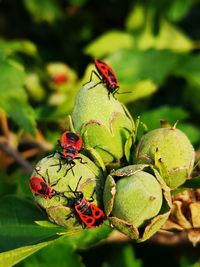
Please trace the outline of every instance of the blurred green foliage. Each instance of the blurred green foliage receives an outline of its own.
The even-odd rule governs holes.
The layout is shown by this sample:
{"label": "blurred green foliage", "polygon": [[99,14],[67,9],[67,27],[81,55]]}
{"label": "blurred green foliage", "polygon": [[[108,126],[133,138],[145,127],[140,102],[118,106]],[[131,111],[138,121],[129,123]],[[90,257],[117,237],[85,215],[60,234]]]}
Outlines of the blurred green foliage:
{"label": "blurred green foliage", "polygon": [[[120,1],[114,0],[102,1],[80,0],[36,0],[2,0],[0,5],[0,104],[1,136],[10,149],[0,144],[1,151],[0,160],[1,169],[0,188],[1,199],[0,212],[0,260],[1,266],[12,266],[41,248],[46,247],[17,265],[21,267],[40,266],[55,266],[54,262],[60,266],[99,266],[103,267],[118,266],[169,266],[169,254],[171,258],[170,266],[193,267],[199,266],[198,247],[192,250],[179,245],[177,255],[175,250],[170,251],[164,246],[159,247],[159,254],[156,246],[151,250],[152,243],[136,246],[130,243],[119,246],[107,244],[87,249],[109,235],[110,231],[106,225],[92,233],[87,229],[84,234],[75,237],[64,237],[60,228],[44,222],[45,218],[33,205],[28,187],[28,175],[33,164],[45,154],[52,150],[63,129],[67,128],[66,116],[71,113],[75,96],[81,85],[89,80],[91,69],[95,67],[89,64],[94,57],[105,58],[117,74],[121,92],[132,91],[132,93],[119,95],[119,100],[126,104],[134,118],[140,115],[142,120],[150,130],[159,127],[159,119],[166,119],[173,125],[178,119],[180,127],[188,136],[197,150],[200,144],[200,127],[199,123],[200,109],[200,15],[200,2],[196,0],[183,1],[179,0]],[[40,221],[39,225],[33,222]]]}

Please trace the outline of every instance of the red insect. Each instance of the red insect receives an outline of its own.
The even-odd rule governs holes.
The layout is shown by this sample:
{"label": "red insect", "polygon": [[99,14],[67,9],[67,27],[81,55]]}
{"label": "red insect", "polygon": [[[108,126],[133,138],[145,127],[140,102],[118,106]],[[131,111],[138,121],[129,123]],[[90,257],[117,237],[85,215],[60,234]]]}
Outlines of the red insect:
{"label": "red insect", "polygon": [[56,185],[58,181],[54,184],[50,185],[50,181],[48,173],[48,169],[46,172],[48,178],[48,182],[46,182],[44,177],[42,175],[38,173],[37,168],[36,170],[35,168],[36,172],[42,177],[34,176],[30,179],[29,185],[31,190],[35,195],[39,195],[44,197],[47,198],[51,198],[56,195],[57,195],[61,194],[59,193],[51,187]]}
{"label": "red insect", "polygon": [[69,161],[75,158],[82,147],[82,139],[80,135],[69,131],[67,131],[62,134],[61,142],[62,152],[62,153],[65,159]]}
{"label": "red insect", "polygon": [[94,70],[92,70],[89,83],[92,79],[92,75],[95,74],[100,80],[100,82],[94,85],[92,88],[97,86],[97,85],[101,83],[105,84],[107,89],[108,89],[108,95],[109,97],[111,93],[114,96],[117,92],[119,88],[118,81],[116,75],[109,65],[102,61],[97,59],[94,59],[94,63],[98,73]]}
{"label": "red insect", "polygon": [[[106,218],[106,216],[102,210],[98,207],[95,205],[90,203],[94,200],[92,195],[90,199],[91,200],[86,200],[82,191],[77,191],[78,185],[82,177],[81,176],[75,190],[73,191],[69,185],[70,191],[74,194],[74,198],[69,198],[68,201],[68,206],[72,209],[73,213],[81,224],[84,229],[86,227],[91,228],[95,228],[99,226],[103,223]],[[65,219],[69,219],[72,215],[73,214],[69,214],[69,216]]]}
{"label": "red insect", "polygon": [[[58,172],[59,172],[63,164],[70,164],[71,166],[66,172],[64,176],[66,176],[67,173],[71,168],[73,173],[73,168],[75,165],[74,159],[79,159],[82,164],[87,163],[82,161],[82,158],[77,156],[82,147],[82,139],[80,135],[79,134],[68,131],[65,131],[62,135],[61,141],[62,142],[58,141],[58,145],[59,145],[62,151],[56,151],[60,156],[59,166]],[[62,160],[63,162],[60,161]],[[51,165],[54,166],[56,165]]]}

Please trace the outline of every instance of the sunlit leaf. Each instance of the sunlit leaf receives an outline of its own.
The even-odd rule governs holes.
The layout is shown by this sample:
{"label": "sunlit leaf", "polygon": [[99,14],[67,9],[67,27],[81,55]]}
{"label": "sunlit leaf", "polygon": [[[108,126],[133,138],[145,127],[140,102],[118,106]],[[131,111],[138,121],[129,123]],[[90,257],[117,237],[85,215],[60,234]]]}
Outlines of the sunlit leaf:
{"label": "sunlit leaf", "polygon": [[133,49],[125,49],[119,51],[115,53],[110,56],[108,61],[107,61],[116,73],[120,83],[124,83],[129,84],[143,80],[150,80],[154,83],[158,84],[162,84],[167,76],[176,66],[179,61],[179,54],[174,53],[166,50],[156,50],[152,49],[144,51],[137,50]]}
{"label": "sunlit leaf", "polygon": [[154,33],[151,24],[151,22],[146,24],[148,26],[147,27],[139,37],[138,41],[138,45],[140,49],[147,49],[151,48],[162,49],[167,49],[178,52],[184,52],[192,50],[194,46],[194,42],[185,34],[179,29],[175,26],[164,20],[163,20],[159,26],[159,32],[156,36]]}
{"label": "sunlit leaf", "polygon": [[29,256],[48,245],[55,241],[53,240],[54,241],[49,241],[40,243],[35,245],[26,246],[9,251],[4,252],[0,253],[0,266],[9,267],[13,266],[24,259]]}
{"label": "sunlit leaf", "polygon": [[163,21],[161,25],[160,33],[158,37],[156,38],[156,42],[155,47],[159,49],[170,49],[174,51],[180,52],[189,51],[194,47],[193,41],[185,34],[179,29],[175,26],[166,21]]}
{"label": "sunlit leaf", "polygon": [[149,131],[155,129],[155,128],[159,128],[161,127],[160,122],[161,119],[165,119],[172,125],[174,125],[175,122],[179,120],[181,124],[181,122],[189,117],[189,115],[187,111],[181,107],[171,107],[166,105],[141,113],[141,121],[145,123],[147,126]]}
{"label": "sunlit leaf", "polygon": [[145,7],[141,5],[136,5],[131,11],[126,20],[126,28],[129,30],[136,30],[141,29],[142,26],[144,26],[145,20]]}
{"label": "sunlit leaf", "polygon": [[117,51],[118,49],[125,48],[129,48],[133,46],[134,42],[134,37],[127,33],[118,31],[112,31],[104,34],[98,38],[90,44],[85,48],[85,53],[90,55],[94,57],[100,57],[100,58],[106,55],[111,52]]}
{"label": "sunlit leaf", "polygon": [[[155,50],[150,50],[142,51],[131,49],[124,49],[112,54],[107,60],[106,58],[106,63],[112,68],[116,75],[119,81],[119,95],[116,95],[118,99],[124,103],[128,103],[151,95],[156,92],[158,88],[158,84],[163,84],[166,78],[171,72],[175,68],[179,61],[180,55],[166,50],[161,51]],[[90,80],[91,71],[95,69],[94,65],[90,64],[86,70],[83,78],[81,83],[83,84]],[[96,82],[99,82],[99,80],[94,74],[92,79]]]}
{"label": "sunlit leaf", "polygon": [[5,251],[28,245],[33,245],[42,242],[46,241],[49,239],[54,239],[58,237],[57,233],[60,231],[64,231],[62,227],[43,227],[38,225],[33,221],[45,220],[45,218],[42,214],[40,210],[30,201],[26,200],[10,195],[1,198],[0,205],[0,237],[0,251]]}
{"label": "sunlit leaf", "polygon": [[119,94],[116,95],[117,99],[122,102],[127,104],[128,103],[144,98],[148,97],[153,94],[158,90],[158,86],[150,80],[145,80],[143,81],[138,82],[131,84],[133,85],[129,85],[121,83],[119,91]]}
{"label": "sunlit leaf", "polygon": [[15,122],[17,124],[22,127],[27,131],[34,135],[35,132],[35,126],[36,126],[34,110],[28,102],[26,93],[23,87],[25,75],[25,72],[14,62],[4,61],[0,61],[0,95],[1,93],[0,102],[0,107],[6,112],[7,116],[12,118]]}
{"label": "sunlit leaf", "polygon": [[112,231],[111,226],[110,228],[109,222],[105,222],[102,226],[94,229],[87,229],[78,236],[72,238],[75,240],[73,245],[78,249],[85,249],[90,247],[96,244],[109,235]]}
{"label": "sunlit leaf", "polygon": [[[124,103],[128,103],[139,99],[144,98],[149,96],[157,91],[158,87],[153,81],[149,79],[145,79],[141,81],[138,81],[138,78],[133,75],[131,75],[131,70],[134,74],[134,69],[133,67],[132,69],[131,60],[130,65],[126,64],[125,58],[121,57],[120,57],[115,60],[115,56],[109,58],[106,62],[110,64],[116,72],[117,76],[119,79],[119,94],[116,94],[117,99]],[[91,71],[95,69],[94,65],[90,64],[89,64],[85,71],[85,73],[83,79],[82,79],[80,84],[83,84],[89,81],[90,77]],[[124,77],[123,78],[121,74],[120,76],[120,70],[123,69],[123,72],[126,72],[126,76]],[[95,82],[99,82],[98,78],[94,75],[93,78]],[[130,57],[135,55],[130,52]],[[118,69],[118,65],[119,63],[120,67]]]}
{"label": "sunlit leaf", "polygon": [[40,80],[39,75],[36,73],[29,73],[26,77],[25,82],[25,86],[28,93],[34,101],[38,102],[42,101],[45,97],[45,89],[42,84]]}
{"label": "sunlit leaf", "polygon": [[9,41],[1,40],[0,43],[0,50],[2,54],[2,56],[0,53],[0,58],[1,58],[12,55],[19,52],[25,54],[32,56],[37,55],[37,49],[34,43],[28,40],[13,40]]}
{"label": "sunlit leaf", "polygon": [[64,265],[69,266],[78,267],[82,267],[86,266],[82,263],[81,258],[75,251],[72,245],[69,243],[67,238],[60,238],[54,242],[44,249],[43,249],[31,257],[27,259],[23,262],[23,267],[31,267],[40,266],[42,262],[43,266],[52,266],[56,264],[56,266],[63,266],[63,263],[67,263]]}
{"label": "sunlit leaf", "polygon": [[61,10],[57,1],[53,0],[45,0],[41,1],[37,0],[24,0],[24,4],[27,9],[33,17],[36,22],[41,22],[46,21],[50,23],[54,21],[61,16]]}

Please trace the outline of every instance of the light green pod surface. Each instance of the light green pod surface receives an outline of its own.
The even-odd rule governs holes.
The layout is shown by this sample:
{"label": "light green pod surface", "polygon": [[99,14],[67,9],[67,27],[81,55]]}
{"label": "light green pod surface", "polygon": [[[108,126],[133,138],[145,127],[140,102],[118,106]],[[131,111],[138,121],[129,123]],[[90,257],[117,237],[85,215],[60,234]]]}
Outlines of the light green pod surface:
{"label": "light green pod surface", "polygon": [[112,212],[112,216],[114,216],[124,220],[132,224],[137,227],[142,225],[145,221],[152,218],[158,214],[162,205],[162,191],[160,186],[158,182],[155,177],[150,174],[143,171],[140,171],[129,177],[124,177],[117,182],[116,187],[116,193]]}
{"label": "light green pod surface", "polygon": [[[36,203],[47,215],[51,221],[59,225],[71,228],[72,227],[77,227],[81,228],[81,224],[77,220],[75,216],[70,217],[70,213],[73,215],[73,210],[69,206],[69,199],[76,197],[72,191],[79,191],[83,192],[85,199],[89,200],[93,196],[93,203],[102,208],[102,192],[104,184],[104,178],[101,170],[87,157],[82,154],[77,155],[81,157],[84,164],[80,162],[80,160],[74,158],[75,165],[72,172],[70,165],[64,162],[60,161],[59,154],[56,153],[53,157],[46,157],[40,160],[37,164],[33,173],[31,177],[36,176],[43,179],[46,184],[52,189],[56,191],[56,194],[50,197],[44,195],[34,194],[34,199]],[[62,164],[60,170],[60,163]]]}
{"label": "light green pod surface", "polygon": [[157,153],[160,158],[162,176],[165,181],[169,187],[174,188],[179,186],[184,183],[186,179],[190,176],[193,167],[195,156],[194,149],[187,136],[181,131],[177,129],[172,127],[173,128],[161,128],[153,130],[148,133],[142,137],[137,147],[136,152],[136,163],[150,163],[154,162]]}
{"label": "light green pod surface", "polygon": [[108,164],[112,162],[119,162],[124,154],[124,147],[127,140],[132,133],[135,127],[134,123],[130,115],[124,106],[117,100],[112,96],[112,94],[108,96],[108,91],[104,86],[100,84],[94,87],[95,83],[91,82],[81,88],[77,94],[75,103],[74,108],[72,114],[72,120],[74,128],[76,132],[82,135],[83,142],[85,147],[91,147],[95,149],[101,156],[105,164]]}

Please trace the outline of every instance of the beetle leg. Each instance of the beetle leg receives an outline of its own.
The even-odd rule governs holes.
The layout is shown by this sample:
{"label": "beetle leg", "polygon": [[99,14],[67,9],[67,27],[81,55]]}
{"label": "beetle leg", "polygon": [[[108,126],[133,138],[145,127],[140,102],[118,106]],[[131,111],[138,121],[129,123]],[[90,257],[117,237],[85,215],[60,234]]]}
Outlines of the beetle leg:
{"label": "beetle leg", "polygon": [[86,227],[85,223],[83,222],[81,222],[81,225],[84,230]]}
{"label": "beetle leg", "polygon": [[71,213],[69,213],[65,219],[67,220],[71,218],[74,218],[74,215],[72,211]]}
{"label": "beetle leg", "polygon": [[72,171],[73,176],[75,176],[73,169],[74,165],[75,167],[75,162],[72,162],[70,168],[66,170],[64,177],[66,176],[69,170],[73,170]]}
{"label": "beetle leg", "polygon": [[[90,75],[90,79],[87,83],[83,84],[86,85],[86,84],[91,82],[92,81],[92,77],[94,73],[99,79],[100,80],[102,80],[99,74],[94,70],[93,69]],[[101,81],[101,82],[102,82],[103,81]],[[96,85],[95,84],[95,86],[96,86]]]}
{"label": "beetle leg", "polygon": [[35,170],[38,175],[41,176],[42,179],[46,182],[46,181],[45,177],[41,174],[40,175],[39,169],[38,171],[36,166]]}
{"label": "beetle leg", "polygon": [[88,163],[86,161],[85,163],[81,157],[77,157],[74,159],[79,159],[80,161],[80,163],[84,164]]}
{"label": "beetle leg", "polygon": [[94,197],[93,196],[95,192],[95,187],[92,194],[93,195],[91,195],[89,200],[87,201],[89,202],[93,202],[94,201]]}

